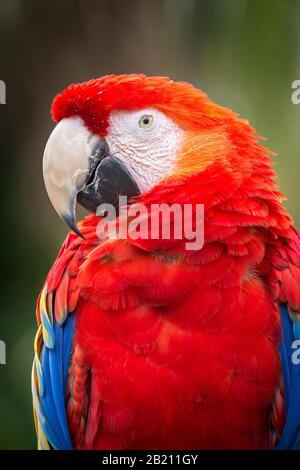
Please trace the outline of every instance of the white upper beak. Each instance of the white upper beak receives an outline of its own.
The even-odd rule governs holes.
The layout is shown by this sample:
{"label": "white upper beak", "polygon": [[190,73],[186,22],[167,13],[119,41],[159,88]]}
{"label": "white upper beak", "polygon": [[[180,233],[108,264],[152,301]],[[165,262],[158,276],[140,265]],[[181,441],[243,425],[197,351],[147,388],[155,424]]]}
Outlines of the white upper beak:
{"label": "white upper beak", "polygon": [[75,212],[76,198],[79,191],[84,187],[89,171],[89,160],[96,143],[99,138],[88,130],[80,117],[70,117],[60,121],[54,129],[49,138],[45,148],[43,159],[43,172],[46,189],[51,202],[59,215],[70,224],[75,226],[73,230],[80,233],[76,227],[75,222]]}

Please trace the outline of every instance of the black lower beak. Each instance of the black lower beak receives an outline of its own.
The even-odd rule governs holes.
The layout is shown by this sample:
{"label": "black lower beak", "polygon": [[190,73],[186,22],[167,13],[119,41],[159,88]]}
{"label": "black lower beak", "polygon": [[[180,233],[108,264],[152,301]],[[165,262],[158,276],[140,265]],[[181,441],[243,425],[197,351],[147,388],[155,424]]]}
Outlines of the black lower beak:
{"label": "black lower beak", "polygon": [[77,202],[92,213],[96,213],[98,207],[102,204],[112,204],[118,215],[119,211],[118,203],[119,201],[119,196],[127,196],[128,199],[139,195],[140,193],[138,186],[124,164],[116,157],[110,155],[109,147],[105,139],[101,139],[95,148],[90,160],[90,168],[89,173],[85,187],[77,194]]}

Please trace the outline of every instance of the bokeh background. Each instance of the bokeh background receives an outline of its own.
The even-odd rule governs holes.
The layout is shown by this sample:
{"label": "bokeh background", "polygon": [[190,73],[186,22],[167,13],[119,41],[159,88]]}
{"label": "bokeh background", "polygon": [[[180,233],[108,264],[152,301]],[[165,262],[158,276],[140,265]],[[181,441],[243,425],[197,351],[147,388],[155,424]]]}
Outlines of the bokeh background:
{"label": "bokeh background", "polygon": [[33,341],[35,329],[35,298],[66,234],[66,228],[58,218],[49,202],[43,185],[41,164],[44,146],[53,126],[49,113],[51,101],[55,94],[72,82],[82,81],[111,73],[140,72],[170,76],[174,79],[190,81],[207,92],[212,99],[237,111],[257,128],[258,133],[269,138],[268,147],[278,153],[276,164],[281,190],[289,197],[286,203],[299,229],[300,221],[299,182],[300,170],[300,107],[291,103],[291,82],[300,78],[300,0],[32,0],[0,0],[0,79],[7,83],[7,105],[0,105],[1,196],[1,259],[0,338],[7,344],[7,365],[0,365],[0,449],[35,449],[35,439],[31,410],[30,377]]}

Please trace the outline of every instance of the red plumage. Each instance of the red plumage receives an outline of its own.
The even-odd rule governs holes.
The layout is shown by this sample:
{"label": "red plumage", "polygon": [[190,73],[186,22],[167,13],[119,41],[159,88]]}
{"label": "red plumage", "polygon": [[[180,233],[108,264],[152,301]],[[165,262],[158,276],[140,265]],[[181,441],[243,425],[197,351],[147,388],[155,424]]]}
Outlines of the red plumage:
{"label": "red plumage", "polygon": [[296,315],[300,308],[300,261],[299,236],[281,203],[282,197],[276,185],[267,150],[258,143],[253,129],[231,111],[213,104],[206,95],[187,84],[170,82],[166,79],[140,76],[113,76],[70,87],[55,99],[52,115],[56,121],[72,115],[80,115],[91,130],[101,135],[107,131],[109,113],[116,109],[136,109],[153,106],[169,115],[186,131],[187,137],[175,173],[139,198],[148,208],[152,202],[205,204],[205,245],[200,251],[185,251],[184,240],[120,240],[101,242],[95,234],[99,217],[89,216],[79,225],[85,241],[73,234],[69,235],[46,281],[48,292],[55,292],[55,316],[60,323],[66,313],[76,310],[75,332],[69,378],[67,412],[72,439],[76,448],[99,449],[265,449],[275,445],[269,434],[271,420],[280,434],[284,417],[281,377],[278,349],[280,339],[279,302],[287,302],[291,311]]}

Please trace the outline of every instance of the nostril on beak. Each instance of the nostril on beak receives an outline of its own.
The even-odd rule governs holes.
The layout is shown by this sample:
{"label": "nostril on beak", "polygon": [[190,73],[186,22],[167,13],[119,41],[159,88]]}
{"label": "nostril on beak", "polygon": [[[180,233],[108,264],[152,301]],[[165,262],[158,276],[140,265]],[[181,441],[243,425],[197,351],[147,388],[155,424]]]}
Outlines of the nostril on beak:
{"label": "nostril on beak", "polygon": [[109,156],[109,151],[110,153],[109,147],[106,141],[106,140],[101,138],[97,142],[95,146],[92,151],[91,155],[89,158],[89,172],[88,179],[85,186],[87,186],[93,182],[94,180],[96,170],[98,165],[105,157]]}
{"label": "nostril on beak", "polygon": [[109,147],[106,140],[102,138],[103,139],[99,139],[92,152],[92,157],[98,160],[98,161],[101,160],[107,156],[108,156],[109,152]]}

